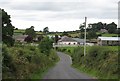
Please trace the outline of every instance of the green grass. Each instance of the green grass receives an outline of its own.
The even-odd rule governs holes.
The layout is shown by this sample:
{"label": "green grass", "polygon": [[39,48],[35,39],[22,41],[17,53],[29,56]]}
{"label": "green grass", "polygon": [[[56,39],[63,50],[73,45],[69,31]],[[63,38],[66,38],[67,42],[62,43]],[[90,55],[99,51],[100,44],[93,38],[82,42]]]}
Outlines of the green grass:
{"label": "green grass", "polygon": [[14,30],[14,36],[20,35],[24,35],[22,34],[26,31],[22,29],[17,29],[19,30]]}
{"label": "green grass", "polygon": [[44,34],[41,32],[36,32],[36,34]]}
{"label": "green grass", "polygon": [[19,30],[14,30],[15,33],[24,33],[26,31],[23,29],[17,29]]}
{"label": "green grass", "polygon": [[[70,55],[74,53],[74,49],[79,47],[59,47],[58,50],[61,51],[66,52],[64,53],[70,54]],[[67,49],[64,51],[62,50]]]}
{"label": "green grass", "polygon": [[60,59],[58,57],[58,59],[54,65],[47,67],[41,70],[42,69],[40,69],[34,73],[30,76],[30,79],[43,79],[45,75],[49,70],[53,68]]}
{"label": "green grass", "polygon": [[75,36],[80,37],[80,34],[78,33],[74,33],[69,35],[72,37],[77,37]]}
{"label": "green grass", "polygon": [[[118,77],[117,78],[117,73],[113,73],[111,72],[115,72],[117,71],[116,67],[117,67],[116,63],[117,65],[117,57],[119,50],[118,52],[118,47],[120,47],[120,46],[95,46],[97,47],[88,46],[86,47],[86,51],[88,55],[87,54],[85,58],[83,55],[84,54],[83,51],[84,47],[83,46],[78,48],[72,47],[63,47],[58,49],[60,50],[61,48],[61,51],[66,53],[67,54],[71,55],[71,56],[73,59],[73,65],[71,65],[80,71],[84,73],[86,73],[91,76],[94,77],[96,77],[101,80],[105,81],[109,81],[109,79],[117,79]],[[72,52],[68,52],[69,49]],[[97,55],[95,58],[96,53]],[[107,56],[104,55],[108,54],[107,55]],[[67,50],[62,50],[65,49]],[[92,66],[91,64],[92,62]],[[95,60],[97,61],[94,61]]]}
{"label": "green grass", "polygon": [[119,35],[117,34],[102,34],[103,37],[117,37]]}
{"label": "green grass", "polygon": [[23,35],[23,33],[14,33],[14,36]]}
{"label": "green grass", "polygon": [[[101,73],[98,71],[92,68],[88,68],[83,66],[75,65],[77,64],[72,64],[72,67],[78,70],[78,71],[88,75],[92,77],[94,78],[92,79],[99,79],[100,81],[109,81],[109,79],[105,77],[108,76],[104,73]],[[119,78],[116,76],[112,76],[112,80],[113,79]],[[100,75],[101,75],[101,76],[100,77]],[[106,79],[107,80],[105,80],[105,79]]]}

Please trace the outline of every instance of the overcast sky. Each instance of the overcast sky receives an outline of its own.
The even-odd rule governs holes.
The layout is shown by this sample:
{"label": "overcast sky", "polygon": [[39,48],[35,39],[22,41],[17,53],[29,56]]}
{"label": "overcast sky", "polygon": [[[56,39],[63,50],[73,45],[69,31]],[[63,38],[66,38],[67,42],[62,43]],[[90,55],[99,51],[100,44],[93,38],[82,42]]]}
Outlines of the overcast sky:
{"label": "overcast sky", "polygon": [[114,23],[118,24],[118,1],[120,0],[0,0],[0,8],[5,9],[11,17],[12,23],[16,28],[23,29],[29,28],[31,26],[35,26],[35,30],[40,31],[41,29],[42,31],[44,27],[49,27],[49,30],[52,31],[68,31],[77,30],[79,29],[79,25],[84,22],[84,18],[85,16],[88,17],[87,22],[88,23],[92,23],[103,22],[107,23],[116,22]]}

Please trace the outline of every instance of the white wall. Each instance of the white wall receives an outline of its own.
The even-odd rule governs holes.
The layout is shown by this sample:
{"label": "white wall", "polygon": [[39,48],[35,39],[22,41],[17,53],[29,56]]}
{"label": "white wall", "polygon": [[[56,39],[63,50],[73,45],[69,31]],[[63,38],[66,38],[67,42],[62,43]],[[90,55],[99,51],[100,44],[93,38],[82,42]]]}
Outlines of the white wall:
{"label": "white wall", "polygon": [[75,42],[58,42],[59,45],[70,45],[68,44],[73,45],[77,45],[79,43]]}

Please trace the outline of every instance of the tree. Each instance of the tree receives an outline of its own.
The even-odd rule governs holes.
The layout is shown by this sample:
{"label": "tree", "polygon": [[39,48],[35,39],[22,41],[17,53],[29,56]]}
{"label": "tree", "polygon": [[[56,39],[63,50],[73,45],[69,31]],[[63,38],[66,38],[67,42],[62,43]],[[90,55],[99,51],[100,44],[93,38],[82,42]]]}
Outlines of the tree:
{"label": "tree", "polygon": [[117,29],[117,25],[113,22],[109,24],[107,24],[106,29],[107,29],[109,33],[115,33]]}
{"label": "tree", "polygon": [[102,22],[98,22],[97,25],[97,30],[100,31],[102,29],[104,29],[104,24]]}
{"label": "tree", "polygon": [[50,39],[48,38],[50,37],[47,37],[43,38],[44,39],[40,42],[39,46],[39,50],[40,49],[42,53],[46,54],[48,57],[50,53],[51,48],[52,50],[52,45],[53,41]]}
{"label": "tree", "polygon": [[81,33],[80,36],[81,39],[85,38],[84,37],[84,33]]}
{"label": "tree", "polygon": [[116,34],[117,33],[120,37],[120,28],[117,28]]}
{"label": "tree", "polygon": [[43,35],[40,35],[38,38],[39,43],[41,40],[42,42],[43,37],[44,39]]}
{"label": "tree", "polygon": [[84,37],[84,32],[85,24],[83,24],[85,23],[81,24],[79,28],[80,30],[80,38],[83,39]]}
{"label": "tree", "polygon": [[43,30],[43,31],[46,35],[49,31],[49,28],[47,27],[46,26]]}
{"label": "tree", "polygon": [[97,38],[97,35],[95,31],[89,31],[87,35],[87,38],[90,39]]}
{"label": "tree", "polygon": [[62,31],[62,36],[69,36],[69,35],[65,30],[63,33]]}
{"label": "tree", "polygon": [[36,33],[34,29],[34,26],[30,26],[32,27],[26,29],[25,32],[25,34],[32,37],[33,39],[36,35]]}
{"label": "tree", "polygon": [[[13,46],[14,44],[14,40],[12,36],[13,36],[14,30],[14,26],[12,26],[10,18],[11,18],[10,15],[6,14],[8,13],[3,10],[5,9],[2,9],[2,39],[3,43],[7,44],[7,46]],[[0,14],[1,14],[1,13],[0,12]]]}
{"label": "tree", "polygon": [[80,30],[80,32],[84,32],[84,29],[85,25],[83,24],[81,24],[79,28]]}
{"label": "tree", "polygon": [[101,22],[99,22],[97,23],[90,24],[89,23],[88,28],[90,32],[91,30],[97,32],[101,30],[102,28],[103,30],[106,24],[105,22],[104,24]]}
{"label": "tree", "polygon": [[55,35],[55,43],[57,43],[59,39],[58,35]]}

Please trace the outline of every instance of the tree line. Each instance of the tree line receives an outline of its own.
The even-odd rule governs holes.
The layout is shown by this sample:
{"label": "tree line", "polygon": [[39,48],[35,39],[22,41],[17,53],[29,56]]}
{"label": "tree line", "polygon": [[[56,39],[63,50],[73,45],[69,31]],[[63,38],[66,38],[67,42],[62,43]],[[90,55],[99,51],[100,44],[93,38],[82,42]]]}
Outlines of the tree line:
{"label": "tree line", "polygon": [[[1,9],[2,13],[2,39],[3,43],[7,44],[9,46],[13,46],[15,41],[13,38],[14,30],[19,28],[15,28],[12,24],[11,21],[10,17],[11,18],[6,11],[3,10],[5,9]],[[91,39],[93,38],[97,38],[98,35],[95,33],[98,32],[102,29],[105,29],[109,32],[107,33],[114,34],[118,34],[120,33],[120,29],[118,27],[117,29],[117,24],[116,24],[113,22],[108,24],[106,23],[99,22],[97,23],[92,23],[88,24],[88,26],[86,30],[87,32],[87,38]],[[32,42],[33,40],[36,36],[37,35],[35,29],[34,31],[34,26],[30,26],[32,27],[26,29],[24,34],[28,35],[25,39],[26,42]],[[80,33],[80,38],[84,38],[84,24],[83,24],[79,26],[79,30],[73,31],[66,31],[62,32],[61,36],[67,35],[68,37],[70,33],[76,33],[74,32],[79,33]],[[43,34],[45,35],[54,33],[52,34],[60,33],[58,32],[49,32],[49,28],[47,27],[46,26],[43,30]],[[40,35],[38,38],[39,42],[40,41],[45,37],[42,35]]]}

